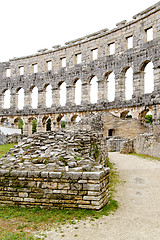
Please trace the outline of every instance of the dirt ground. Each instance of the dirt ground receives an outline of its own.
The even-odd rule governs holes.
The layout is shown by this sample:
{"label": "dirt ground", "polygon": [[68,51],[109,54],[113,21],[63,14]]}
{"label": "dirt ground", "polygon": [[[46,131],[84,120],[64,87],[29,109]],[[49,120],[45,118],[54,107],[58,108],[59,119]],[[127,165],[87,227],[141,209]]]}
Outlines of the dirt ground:
{"label": "dirt ground", "polygon": [[46,232],[47,237],[46,240],[92,240],[160,240],[160,162],[156,160],[148,160],[130,155],[125,155],[118,153],[109,153],[110,162],[114,162],[117,168],[121,179],[123,183],[117,186],[117,193],[115,194],[115,198],[119,203],[119,208],[113,215],[105,216],[94,221],[87,220],[78,222],[74,225],[63,225],[58,231],[54,228],[50,231]]}

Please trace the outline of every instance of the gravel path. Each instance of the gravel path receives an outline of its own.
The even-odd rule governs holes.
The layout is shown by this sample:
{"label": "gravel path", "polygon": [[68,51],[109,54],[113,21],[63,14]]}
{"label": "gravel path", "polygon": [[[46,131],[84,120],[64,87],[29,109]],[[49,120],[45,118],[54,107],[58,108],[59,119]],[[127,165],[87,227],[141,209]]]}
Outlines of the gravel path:
{"label": "gravel path", "polygon": [[74,225],[63,225],[58,231],[52,230],[47,232],[47,240],[75,240],[73,239],[80,240],[160,240],[160,162],[155,160],[151,161],[129,155],[125,155],[118,153],[109,153],[110,160],[115,163],[120,175],[121,180],[125,181],[117,187],[117,191],[115,198],[119,203],[119,208],[113,215],[105,216],[94,221],[90,221],[88,220],[79,222]]}

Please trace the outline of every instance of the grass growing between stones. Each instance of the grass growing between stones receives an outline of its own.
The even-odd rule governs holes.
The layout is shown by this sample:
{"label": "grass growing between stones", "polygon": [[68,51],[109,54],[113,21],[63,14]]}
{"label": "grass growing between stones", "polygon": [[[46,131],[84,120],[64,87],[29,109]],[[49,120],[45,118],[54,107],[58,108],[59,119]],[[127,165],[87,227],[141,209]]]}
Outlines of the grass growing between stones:
{"label": "grass growing between stones", "polygon": [[[118,208],[118,204],[116,200],[114,200],[114,196],[115,187],[118,181],[118,175],[115,169],[113,164],[109,162],[109,167],[111,168],[110,189],[110,195],[109,201],[100,211],[83,209],[51,209],[53,210],[45,209],[40,209],[39,207],[31,208],[21,208],[17,206],[0,206],[0,240],[6,240],[6,239],[10,240],[14,239],[20,240],[45,239],[45,234],[37,235],[41,237],[34,237],[34,235],[40,231],[47,230],[54,226],[56,227],[62,225],[66,223],[72,224],[76,224],[76,222],[80,220],[84,220],[88,218],[92,221],[110,213],[112,213]],[[14,144],[7,147],[3,145],[4,149],[2,147],[3,154],[10,149],[8,147],[12,148]]]}
{"label": "grass growing between stones", "polygon": [[130,153],[130,155],[133,155],[144,159],[151,160],[156,160],[160,161],[160,158],[154,157],[147,155],[134,153]]}
{"label": "grass growing between stones", "polygon": [[15,147],[13,146],[17,144],[16,143],[10,143],[12,144],[0,145],[0,157],[1,159],[3,155],[7,153],[5,152],[8,152],[10,148],[11,148]]}

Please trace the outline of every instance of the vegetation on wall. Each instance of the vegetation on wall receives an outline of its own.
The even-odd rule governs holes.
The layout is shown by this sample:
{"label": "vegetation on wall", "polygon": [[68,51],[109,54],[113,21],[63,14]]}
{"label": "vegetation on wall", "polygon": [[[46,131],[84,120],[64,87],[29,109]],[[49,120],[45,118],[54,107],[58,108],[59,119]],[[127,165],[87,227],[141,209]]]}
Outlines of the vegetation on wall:
{"label": "vegetation on wall", "polygon": [[152,124],[153,121],[152,116],[153,115],[146,115],[145,118],[145,122],[151,124]]}

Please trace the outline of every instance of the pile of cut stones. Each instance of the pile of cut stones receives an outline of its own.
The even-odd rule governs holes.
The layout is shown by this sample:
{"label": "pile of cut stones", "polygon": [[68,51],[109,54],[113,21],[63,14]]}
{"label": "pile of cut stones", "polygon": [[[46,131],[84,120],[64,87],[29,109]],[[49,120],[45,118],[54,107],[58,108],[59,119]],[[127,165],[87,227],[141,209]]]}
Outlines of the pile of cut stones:
{"label": "pile of cut stones", "polygon": [[71,130],[60,130],[58,131],[42,133],[37,133],[23,138],[22,142],[15,146],[14,148],[10,149],[8,153],[0,159],[0,169],[23,170],[30,170],[37,171],[35,170],[50,171],[99,171],[103,169],[107,164],[108,154],[107,150],[106,141],[102,133],[89,130],[79,130],[75,131]]}

